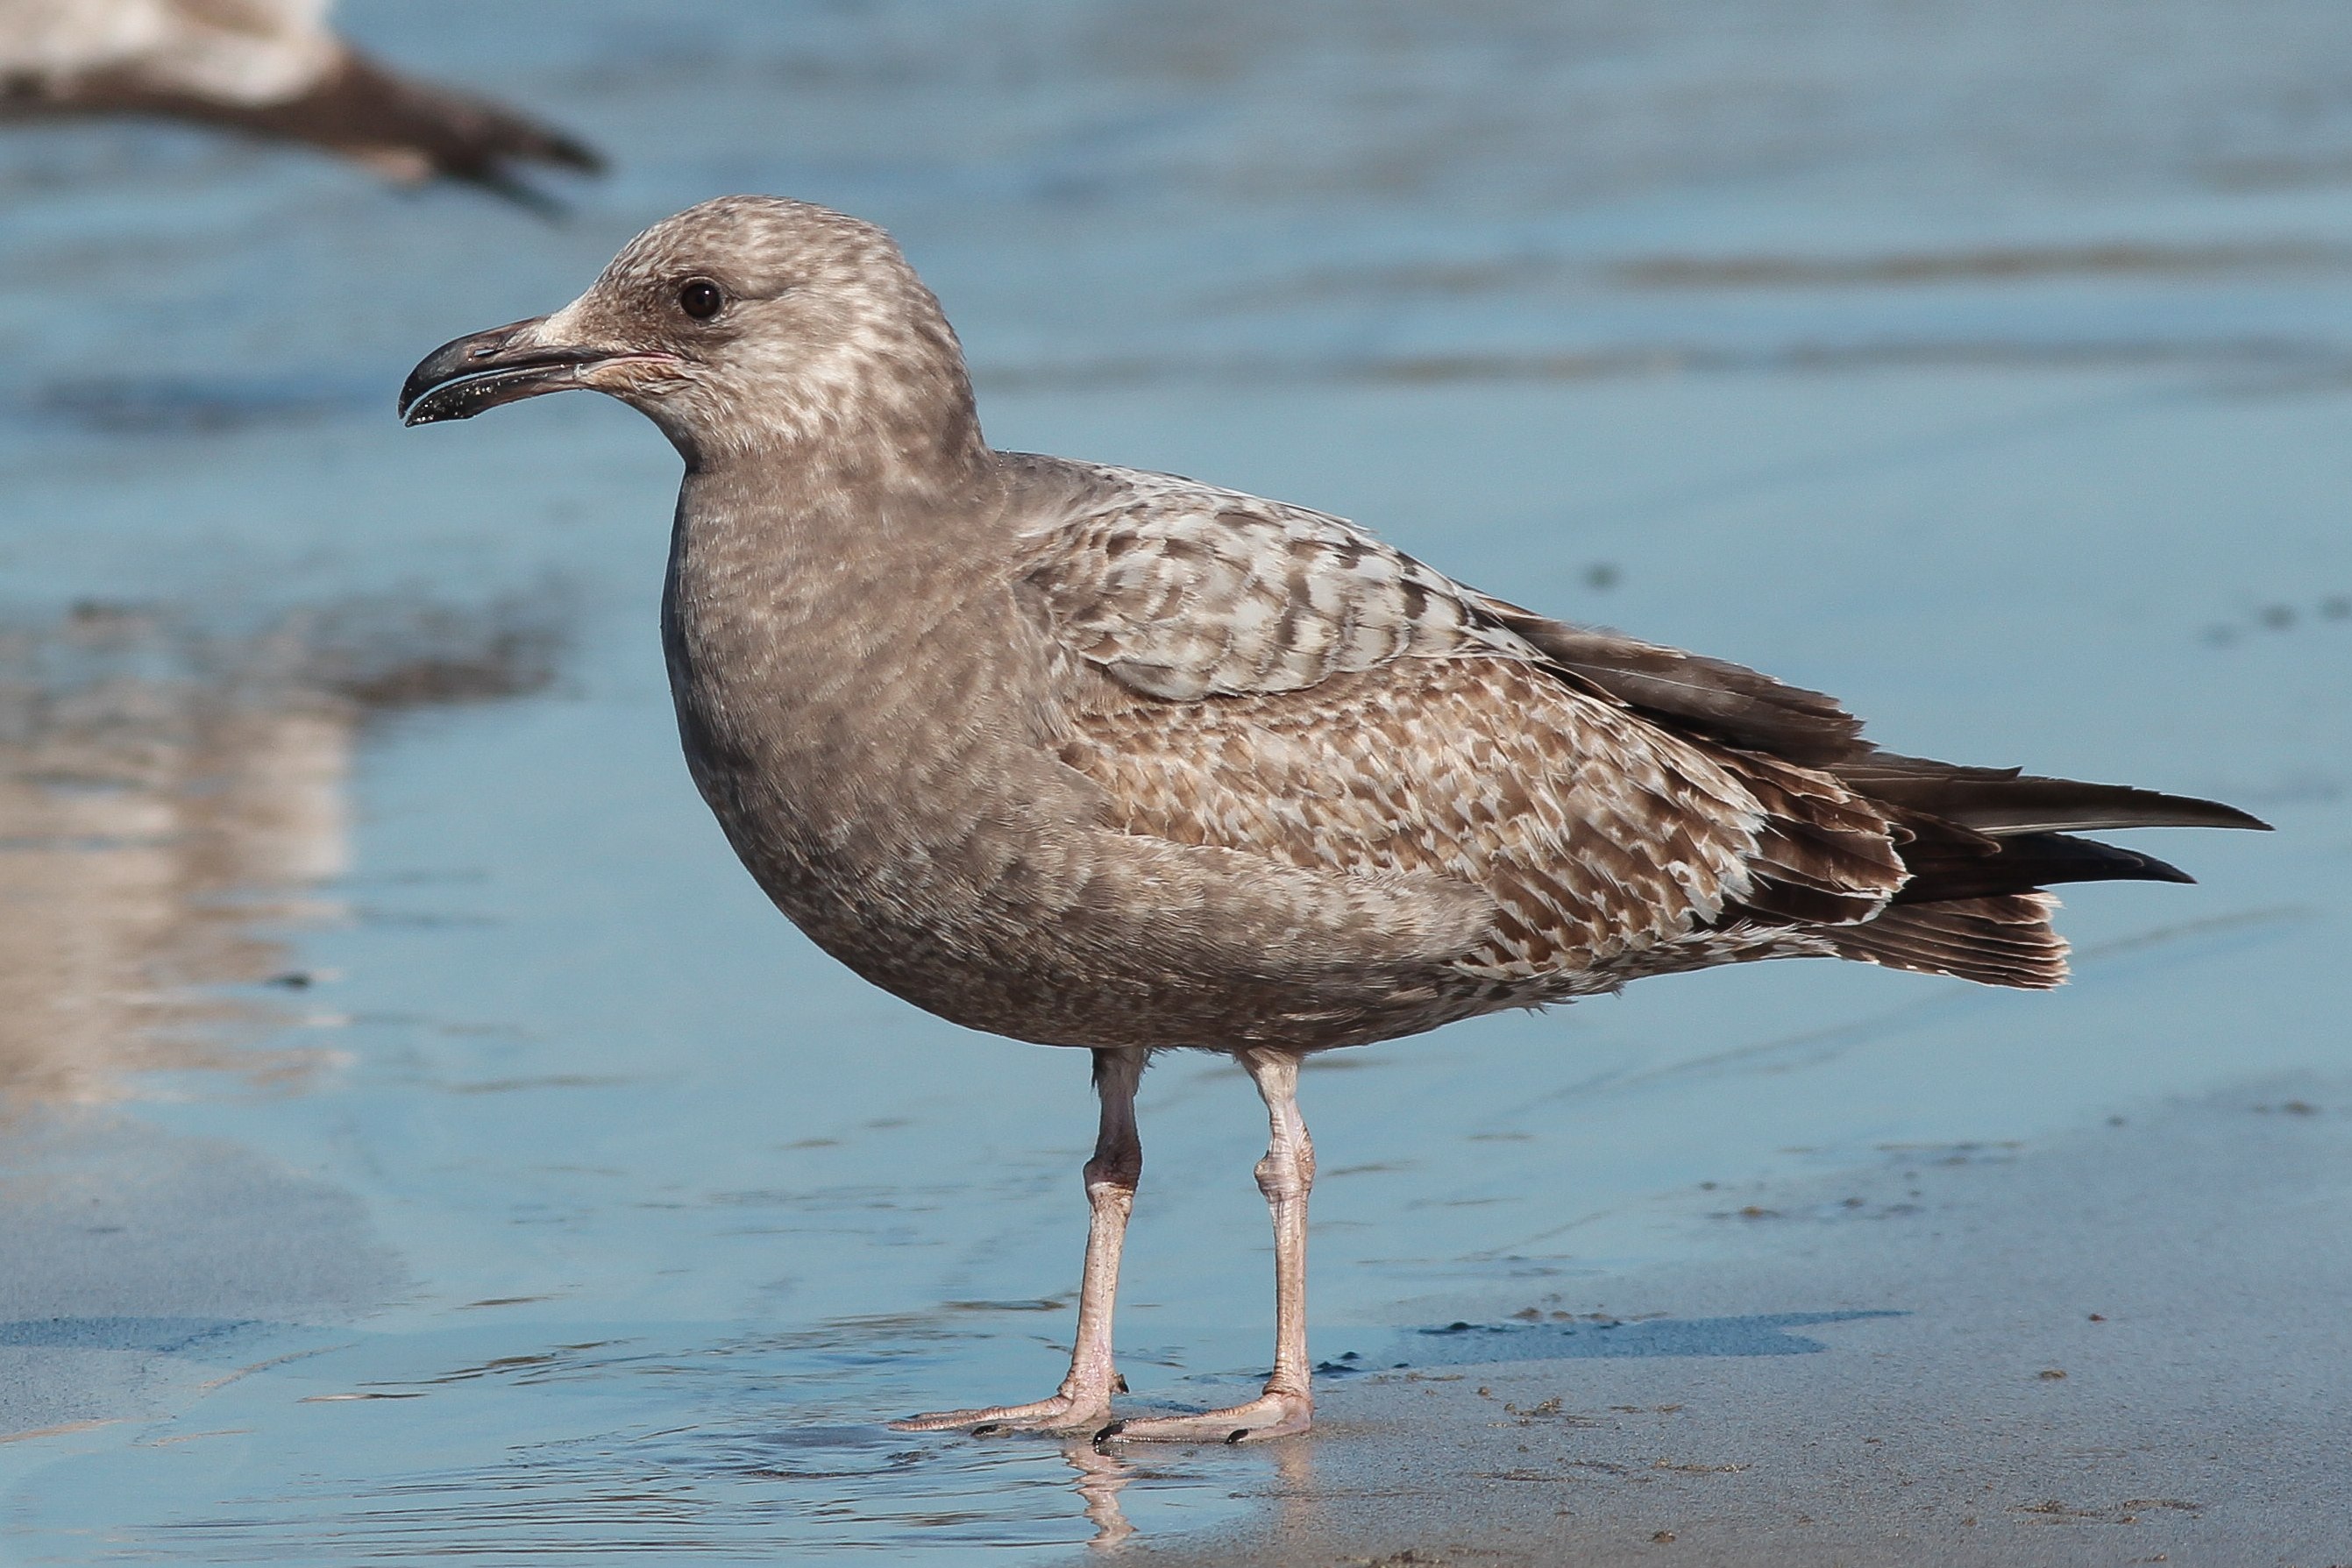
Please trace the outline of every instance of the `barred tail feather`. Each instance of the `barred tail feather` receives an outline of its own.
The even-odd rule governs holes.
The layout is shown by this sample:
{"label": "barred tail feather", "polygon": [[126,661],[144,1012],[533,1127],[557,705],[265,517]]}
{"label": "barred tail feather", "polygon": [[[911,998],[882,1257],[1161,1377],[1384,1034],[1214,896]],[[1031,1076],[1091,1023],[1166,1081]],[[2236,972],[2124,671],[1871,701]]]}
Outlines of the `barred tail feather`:
{"label": "barred tail feather", "polygon": [[2066,979],[2068,945],[2049,924],[2058,901],[2047,894],[2027,893],[1891,906],[1866,923],[1822,931],[1838,956],[1916,972],[1954,976],[1987,984],[2030,989],[2053,989]]}

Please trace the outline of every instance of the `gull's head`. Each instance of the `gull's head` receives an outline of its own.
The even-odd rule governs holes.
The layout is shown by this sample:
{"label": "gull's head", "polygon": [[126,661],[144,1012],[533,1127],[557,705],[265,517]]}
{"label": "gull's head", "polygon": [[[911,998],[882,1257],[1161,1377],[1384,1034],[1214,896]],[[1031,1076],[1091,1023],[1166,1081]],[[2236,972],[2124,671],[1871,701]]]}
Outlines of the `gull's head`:
{"label": "gull's head", "polygon": [[665,220],[631,241],[582,297],[551,314],[459,338],[433,351],[409,375],[398,408],[406,424],[468,418],[491,407],[552,392],[584,388],[607,393],[646,413],[693,462],[830,441],[860,449],[866,462],[915,461],[978,445],[961,350],[934,298],[880,227],[822,207],[770,196],[731,196],[705,203]]}

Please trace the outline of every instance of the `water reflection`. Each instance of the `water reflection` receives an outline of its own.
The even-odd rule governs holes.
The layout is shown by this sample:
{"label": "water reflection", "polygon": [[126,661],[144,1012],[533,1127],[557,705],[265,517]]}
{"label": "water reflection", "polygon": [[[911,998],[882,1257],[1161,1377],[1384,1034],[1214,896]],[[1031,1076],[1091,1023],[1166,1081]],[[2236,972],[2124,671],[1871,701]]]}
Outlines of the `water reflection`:
{"label": "water reflection", "polygon": [[240,1384],[209,1406],[198,1433],[240,1426],[288,1431],[307,1452],[335,1454],[334,1471],[301,1468],[226,1498],[210,1490],[162,1500],[131,1533],[138,1550],[215,1563],[307,1560],[320,1540],[336,1542],[340,1561],[451,1558],[496,1562],[633,1553],[659,1561],[884,1553],[890,1562],[935,1552],[1018,1563],[1217,1525],[1262,1495],[1311,1499],[1310,1445],[1173,1447],[1143,1454],[1098,1453],[1087,1439],[958,1438],[915,1443],[856,1415],[871,1400],[846,1368],[904,1357],[898,1340],[853,1321],[799,1334],[754,1333],[713,1340],[663,1324],[635,1324],[557,1343],[533,1325],[478,1320],[432,1336],[366,1336],[293,1363],[278,1390],[265,1377]]}
{"label": "water reflection", "polygon": [[1111,1548],[1137,1533],[1119,1505],[1118,1495],[1133,1479],[1132,1469],[1122,1457],[1098,1449],[1090,1438],[1080,1437],[1066,1442],[1062,1450],[1064,1459],[1076,1475],[1076,1487],[1083,1504],[1083,1516],[1097,1532],[1087,1544],[1096,1549]]}
{"label": "water reflection", "polygon": [[[326,890],[350,863],[348,787],[355,751],[369,726],[404,709],[535,690],[550,680],[560,632],[544,602],[473,607],[357,600],[245,633],[205,632],[156,608],[91,603],[0,628],[0,1108],[114,1099],[135,1071],[232,1065],[260,1080],[297,1078],[317,1063],[315,1050],[252,1050],[257,1030],[300,1017],[291,999],[311,977],[290,967],[283,932],[341,917],[343,905]],[[276,1002],[222,989],[267,984],[284,993]]]}
{"label": "water reflection", "polygon": [[[1121,1497],[1140,1481],[1158,1532],[1213,1523],[1233,1513],[1232,1495],[1263,1489],[1266,1455],[1191,1449],[1164,1456],[1150,1469],[1074,1438],[1057,1448],[1026,1440],[978,1441],[925,1448],[898,1448],[880,1427],[802,1427],[738,1418],[720,1429],[642,1430],[556,1442],[523,1438],[502,1465],[399,1472],[337,1489],[310,1484],[191,1512],[140,1531],[144,1546],[200,1552],[211,1562],[283,1561],[325,1537],[356,1558],[408,1561],[413,1554],[497,1560],[596,1554],[747,1560],[764,1553],[963,1552],[1027,1558],[1079,1545],[1104,1552],[1151,1532],[1129,1520]],[[1310,1489],[1297,1458],[1275,1456],[1284,1495],[1307,1496]]]}
{"label": "water reflection", "polygon": [[1324,1500],[1317,1483],[1314,1444],[1294,1442],[1271,1444],[1276,1479],[1271,1523],[1275,1529],[1286,1531],[1304,1530],[1311,1521],[1316,1510]]}

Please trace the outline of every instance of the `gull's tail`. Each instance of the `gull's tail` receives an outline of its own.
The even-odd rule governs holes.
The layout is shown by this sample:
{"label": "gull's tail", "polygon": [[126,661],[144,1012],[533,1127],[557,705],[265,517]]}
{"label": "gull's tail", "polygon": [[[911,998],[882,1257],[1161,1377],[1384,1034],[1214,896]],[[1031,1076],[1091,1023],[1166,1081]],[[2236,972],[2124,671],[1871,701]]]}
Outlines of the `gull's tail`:
{"label": "gull's tail", "polygon": [[1830,768],[1853,789],[1887,808],[1905,838],[1897,847],[1909,878],[1883,913],[1866,922],[1825,932],[1839,956],[2022,988],[2050,988],[2065,978],[2067,946],[2048,923],[2057,903],[2043,889],[2068,883],[2118,880],[2191,882],[2189,875],[2150,855],[2074,835],[2074,831],[2154,826],[2267,829],[2262,821],[2225,804],[2131,788],[2023,775],[2020,770],[1963,767],[1875,751]]}

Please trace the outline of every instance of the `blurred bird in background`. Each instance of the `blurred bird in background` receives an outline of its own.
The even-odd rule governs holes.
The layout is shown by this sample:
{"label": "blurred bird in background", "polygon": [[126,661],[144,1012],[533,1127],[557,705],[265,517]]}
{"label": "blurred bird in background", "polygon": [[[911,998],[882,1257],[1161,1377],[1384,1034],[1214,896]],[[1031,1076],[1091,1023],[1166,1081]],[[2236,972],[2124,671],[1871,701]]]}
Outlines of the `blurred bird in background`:
{"label": "blurred bird in background", "polygon": [[549,198],[517,177],[517,165],[540,164],[593,174],[604,166],[599,152],[572,136],[491,100],[398,74],[352,47],[326,25],[330,0],[0,0],[0,119],[88,114],[154,116],[211,125],[320,148],[362,163],[395,182],[413,184],[441,177],[465,182],[533,206],[546,206]]}

